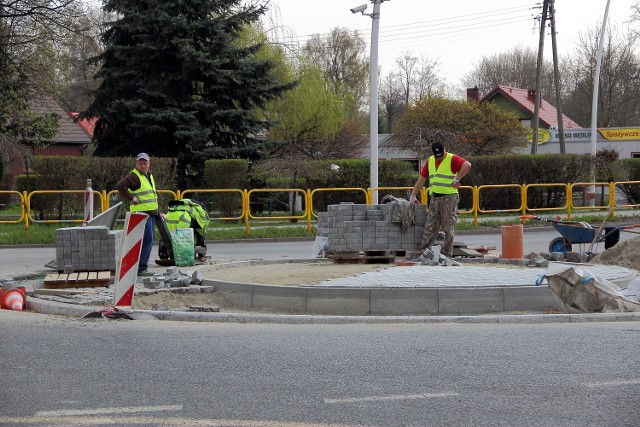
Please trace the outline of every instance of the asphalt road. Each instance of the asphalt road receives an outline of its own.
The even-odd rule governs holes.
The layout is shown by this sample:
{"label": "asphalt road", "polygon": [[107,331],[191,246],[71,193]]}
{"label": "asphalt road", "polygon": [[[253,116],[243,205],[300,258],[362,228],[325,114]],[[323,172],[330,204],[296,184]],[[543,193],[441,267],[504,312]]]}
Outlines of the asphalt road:
{"label": "asphalt road", "polygon": [[637,426],[640,420],[636,401],[640,393],[640,375],[637,368],[640,325],[632,323],[545,324],[287,325],[72,319],[0,310],[0,355],[4,363],[0,379],[0,425],[118,426],[283,426],[287,427],[354,426],[595,426]]}

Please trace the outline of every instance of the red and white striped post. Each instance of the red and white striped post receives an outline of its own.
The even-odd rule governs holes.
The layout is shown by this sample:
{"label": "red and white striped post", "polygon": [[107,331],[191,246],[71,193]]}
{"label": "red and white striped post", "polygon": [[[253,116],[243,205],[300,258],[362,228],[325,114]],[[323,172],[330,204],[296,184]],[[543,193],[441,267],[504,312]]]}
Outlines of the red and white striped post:
{"label": "red and white striped post", "polygon": [[117,265],[115,280],[114,302],[114,306],[119,307],[131,307],[134,294],[134,286],[136,281],[141,249],[145,226],[149,215],[142,213],[127,213],[126,215],[122,245],[120,259]]}
{"label": "red and white striped post", "polygon": [[85,226],[93,217],[94,209],[94,204],[92,188],[92,180],[87,178],[87,186],[84,195],[84,222]]}

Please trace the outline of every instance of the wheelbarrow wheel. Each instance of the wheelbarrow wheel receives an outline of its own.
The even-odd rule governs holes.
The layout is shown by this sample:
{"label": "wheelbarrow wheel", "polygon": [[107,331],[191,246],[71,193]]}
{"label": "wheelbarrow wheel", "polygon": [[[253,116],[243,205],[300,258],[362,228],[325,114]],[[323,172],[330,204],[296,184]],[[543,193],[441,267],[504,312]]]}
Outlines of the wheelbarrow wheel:
{"label": "wheelbarrow wheel", "polygon": [[550,242],[549,247],[549,252],[559,252],[566,256],[567,252],[571,252],[572,248],[571,244],[567,242],[563,237],[557,237]]}

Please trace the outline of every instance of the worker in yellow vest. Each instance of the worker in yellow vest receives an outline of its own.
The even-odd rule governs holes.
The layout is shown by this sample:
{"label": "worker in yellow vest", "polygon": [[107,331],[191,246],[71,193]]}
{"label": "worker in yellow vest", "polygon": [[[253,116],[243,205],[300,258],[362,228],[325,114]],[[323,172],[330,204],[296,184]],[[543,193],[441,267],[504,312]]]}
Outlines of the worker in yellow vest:
{"label": "worker in yellow vest", "polygon": [[436,141],[431,144],[432,154],[423,167],[410,195],[410,203],[419,203],[417,197],[427,178],[429,179],[428,196],[429,206],[422,237],[422,250],[431,248],[441,228],[445,236],[441,253],[450,258],[452,257],[455,225],[458,217],[457,213],[459,200],[458,188],[460,188],[460,181],[471,169],[471,163],[459,156],[446,151],[442,142]]}
{"label": "worker in yellow vest", "polygon": [[144,276],[153,275],[148,270],[148,264],[150,256],[154,243],[155,222],[159,213],[158,210],[158,197],[153,176],[150,171],[150,165],[151,161],[150,156],[146,153],[139,153],[136,157],[135,168],[116,184],[116,189],[119,193],[121,197],[130,202],[130,212],[141,212],[149,215],[145,227],[138,270],[138,276]]}

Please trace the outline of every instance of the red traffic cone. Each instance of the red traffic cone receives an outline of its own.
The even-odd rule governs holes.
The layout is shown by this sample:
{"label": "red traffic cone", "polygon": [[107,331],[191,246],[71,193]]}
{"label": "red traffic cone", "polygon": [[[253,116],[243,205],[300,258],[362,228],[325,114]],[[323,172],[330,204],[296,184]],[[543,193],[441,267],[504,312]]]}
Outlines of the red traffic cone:
{"label": "red traffic cone", "polygon": [[2,295],[1,308],[6,309],[17,311],[22,311],[26,304],[26,297],[24,292],[24,288],[14,288],[10,289],[4,290],[0,295]]}

